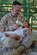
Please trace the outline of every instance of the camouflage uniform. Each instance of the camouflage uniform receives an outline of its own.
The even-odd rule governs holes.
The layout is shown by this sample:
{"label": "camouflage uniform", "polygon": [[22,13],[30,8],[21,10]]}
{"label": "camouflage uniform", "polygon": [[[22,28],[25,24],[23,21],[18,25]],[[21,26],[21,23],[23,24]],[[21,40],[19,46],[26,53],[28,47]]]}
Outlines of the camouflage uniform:
{"label": "camouflage uniform", "polygon": [[[5,29],[5,31],[8,30],[10,30],[9,27],[10,26],[14,24],[15,24],[17,19],[23,23],[24,22],[23,17],[19,16],[17,17],[13,17],[11,13],[11,12],[7,14],[1,19],[0,24],[0,29]],[[0,55],[11,55],[11,49],[10,51],[8,50],[9,51],[4,50],[2,51],[7,51],[1,54],[0,52]],[[13,28],[12,29],[13,31]],[[3,45],[2,46],[3,48]]]}
{"label": "camouflage uniform", "polygon": [[[24,22],[23,17],[19,16],[17,17],[13,17],[11,13],[6,14],[1,20],[0,23],[0,29],[3,28],[6,30],[8,30],[8,27],[14,24],[15,24],[17,19],[21,21],[23,23]],[[12,29],[13,31],[13,28]]]}

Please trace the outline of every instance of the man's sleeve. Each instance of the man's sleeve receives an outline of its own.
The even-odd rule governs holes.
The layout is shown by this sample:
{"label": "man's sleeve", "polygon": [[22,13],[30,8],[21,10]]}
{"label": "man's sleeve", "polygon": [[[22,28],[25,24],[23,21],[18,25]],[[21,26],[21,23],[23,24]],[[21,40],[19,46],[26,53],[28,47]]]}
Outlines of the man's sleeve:
{"label": "man's sleeve", "polygon": [[0,29],[3,29],[1,28],[5,29],[6,27],[6,22],[7,24],[6,20],[6,16],[5,15],[2,19],[1,17],[0,25]]}

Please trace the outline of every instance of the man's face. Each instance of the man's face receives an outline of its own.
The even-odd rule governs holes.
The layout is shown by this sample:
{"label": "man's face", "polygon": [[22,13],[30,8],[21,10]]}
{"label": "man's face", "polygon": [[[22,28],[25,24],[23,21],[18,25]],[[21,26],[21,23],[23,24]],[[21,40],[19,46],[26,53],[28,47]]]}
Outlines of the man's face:
{"label": "man's face", "polygon": [[21,6],[19,5],[13,5],[13,11],[16,17],[17,16],[18,16],[20,12],[21,8]]}

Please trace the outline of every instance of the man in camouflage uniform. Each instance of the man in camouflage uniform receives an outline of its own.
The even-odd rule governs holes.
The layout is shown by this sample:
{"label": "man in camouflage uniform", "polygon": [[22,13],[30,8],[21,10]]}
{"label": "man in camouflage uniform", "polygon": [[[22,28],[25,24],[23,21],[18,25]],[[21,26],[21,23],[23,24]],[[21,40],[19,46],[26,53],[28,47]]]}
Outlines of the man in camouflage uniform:
{"label": "man in camouflage uniform", "polygon": [[[1,19],[0,24],[0,31],[13,31],[19,27],[21,25],[16,24],[17,19],[18,20],[23,23],[24,22],[23,17],[21,17],[19,13],[20,13],[21,8],[21,4],[17,1],[14,1],[12,5],[13,5],[12,8],[11,12],[7,14]],[[8,55],[8,53],[5,53],[4,51],[4,53]],[[11,51],[9,52],[11,53]],[[10,54],[10,55],[11,55],[12,54]]]}
{"label": "man in camouflage uniform", "polygon": [[[21,18],[21,16],[19,16],[20,10],[21,9],[21,4],[18,2],[17,1],[13,2],[13,6],[11,12],[6,15],[1,19],[1,22],[0,22],[0,29],[6,30],[5,31],[7,31],[7,30],[9,31],[9,30],[14,30],[17,29],[19,25],[18,24],[16,24],[16,21],[17,19],[23,23],[24,21],[23,18]],[[1,55],[12,55],[13,54],[13,55],[19,55],[19,52],[21,53],[22,52],[26,49],[25,47],[27,47],[26,43],[24,42],[24,39],[23,42],[21,43],[21,46],[16,50],[13,51],[13,53],[12,53],[12,49],[9,49],[8,51],[4,52],[4,54]],[[30,42],[31,44],[27,45],[30,46],[32,44],[32,38],[30,38]],[[27,44],[30,43],[27,41],[28,43]],[[24,43],[25,43],[25,44]]]}

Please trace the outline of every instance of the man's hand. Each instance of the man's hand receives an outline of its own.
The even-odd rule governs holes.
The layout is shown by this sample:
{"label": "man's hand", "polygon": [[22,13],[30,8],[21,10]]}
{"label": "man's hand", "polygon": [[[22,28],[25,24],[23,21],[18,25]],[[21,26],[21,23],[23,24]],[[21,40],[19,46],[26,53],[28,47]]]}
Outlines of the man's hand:
{"label": "man's hand", "polygon": [[16,40],[20,40],[20,37],[19,36],[15,34],[12,34],[8,36]]}
{"label": "man's hand", "polygon": [[18,24],[14,24],[13,27],[13,29],[16,29],[20,26]]}
{"label": "man's hand", "polygon": [[8,37],[12,38],[16,40],[20,40],[20,37],[19,36],[14,34],[13,36],[13,34],[9,34],[5,33],[5,36]]}

